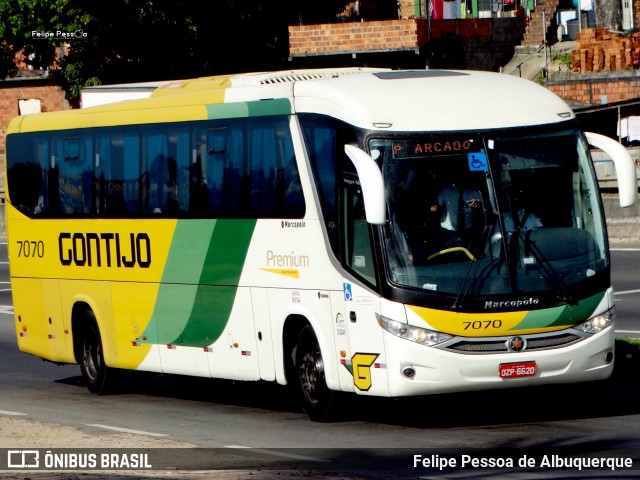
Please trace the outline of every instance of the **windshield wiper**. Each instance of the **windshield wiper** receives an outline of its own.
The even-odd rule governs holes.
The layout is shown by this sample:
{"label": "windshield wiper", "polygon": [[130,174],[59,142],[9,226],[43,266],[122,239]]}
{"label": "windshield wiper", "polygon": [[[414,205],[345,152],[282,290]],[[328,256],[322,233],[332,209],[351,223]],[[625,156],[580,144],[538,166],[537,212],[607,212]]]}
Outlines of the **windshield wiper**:
{"label": "windshield wiper", "polygon": [[[553,267],[543,253],[537,246],[534,241],[531,241],[530,236],[531,231],[524,233],[524,236],[523,242],[526,250],[532,253],[545,276],[562,294],[561,300],[565,301],[571,305],[576,305],[578,303],[568,289],[558,273]],[[519,237],[522,235],[519,231],[517,234]]]}
{"label": "windshield wiper", "polygon": [[[453,309],[462,308],[464,301],[470,290],[473,282],[477,277],[477,273],[481,263],[479,258],[474,255],[474,259],[469,262],[469,265],[462,280],[461,285],[455,300],[452,306]],[[492,225],[485,224],[479,245],[481,253],[485,249],[489,240],[492,229]]]}

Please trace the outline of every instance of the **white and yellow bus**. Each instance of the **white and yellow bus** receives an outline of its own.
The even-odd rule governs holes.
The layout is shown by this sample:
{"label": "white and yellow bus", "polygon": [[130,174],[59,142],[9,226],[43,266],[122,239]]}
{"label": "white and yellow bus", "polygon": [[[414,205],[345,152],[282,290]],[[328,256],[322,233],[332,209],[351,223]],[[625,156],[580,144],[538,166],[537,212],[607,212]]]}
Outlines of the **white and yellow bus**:
{"label": "white and yellow bus", "polygon": [[274,381],[295,386],[305,412],[314,420],[325,420],[335,411],[338,392],[394,397],[603,379],[612,373],[614,356],[613,301],[605,220],[588,144],[607,150],[616,163],[622,206],[633,204],[637,193],[634,165],[621,145],[602,136],[580,133],[572,109],[546,89],[515,77],[485,72],[343,69],[244,74],[171,82],[146,98],[79,110],[17,117],[9,126],[7,140],[7,226],[16,331],[20,350],[56,363],[78,363],[88,389],[98,395],[111,386],[117,368],[251,381]]}

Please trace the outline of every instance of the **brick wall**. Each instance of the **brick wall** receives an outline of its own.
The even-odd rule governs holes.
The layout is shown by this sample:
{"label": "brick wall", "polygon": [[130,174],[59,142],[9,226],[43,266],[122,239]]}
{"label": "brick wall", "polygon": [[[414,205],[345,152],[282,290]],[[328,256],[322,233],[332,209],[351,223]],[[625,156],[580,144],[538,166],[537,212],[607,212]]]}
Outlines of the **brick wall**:
{"label": "brick wall", "polygon": [[416,48],[425,43],[427,38],[426,23],[420,19],[409,19],[405,20],[396,20],[365,22],[325,24],[294,26],[289,26],[289,52],[290,56],[321,55],[367,51],[407,50]]}
{"label": "brick wall", "polygon": [[552,80],[546,82],[544,86],[565,100],[586,105],[597,105],[625,100],[640,97],[640,71],[620,71],[618,72],[606,72],[582,74],[555,75]]}
{"label": "brick wall", "polygon": [[[289,26],[289,56],[326,55],[345,53],[395,51],[417,49],[428,42],[426,19],[422,18],[366,22]],[[490,39],[493,34],[493,26],[496,19],[468,19],[464,20],[431,20],[432,40],[437,40],[443,37],[453,35],[466,40],[476,38]]]}
{"label": "brick wall", "polygon": [[19,100],[28,99],[39,99],[42,112],[62,110],[69,108],[65,98],[65,93],[61,87],[53,84],[34,83],[28,80],[8,80],[0,83],[0,151],[4,150],[5,144],[6,129],[10,120],[19,114],[19,108],[18,104]]}

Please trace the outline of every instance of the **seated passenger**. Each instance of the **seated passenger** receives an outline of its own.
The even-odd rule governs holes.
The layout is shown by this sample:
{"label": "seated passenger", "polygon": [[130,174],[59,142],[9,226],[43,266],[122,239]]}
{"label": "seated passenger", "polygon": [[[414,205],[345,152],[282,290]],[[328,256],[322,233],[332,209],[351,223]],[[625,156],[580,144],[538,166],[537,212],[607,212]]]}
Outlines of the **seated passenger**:
{"label": "seated passenger", "polygon": [[473,239],[476,225],[476,213],[480,212],[482,208],[482,196],[479,190],[470,186],[461,184],[443,187],[440,191],[436,201],[429,210],[440,215],[440,224],[444,235],[444,244],[446,247],[455,246],[468,246]]}

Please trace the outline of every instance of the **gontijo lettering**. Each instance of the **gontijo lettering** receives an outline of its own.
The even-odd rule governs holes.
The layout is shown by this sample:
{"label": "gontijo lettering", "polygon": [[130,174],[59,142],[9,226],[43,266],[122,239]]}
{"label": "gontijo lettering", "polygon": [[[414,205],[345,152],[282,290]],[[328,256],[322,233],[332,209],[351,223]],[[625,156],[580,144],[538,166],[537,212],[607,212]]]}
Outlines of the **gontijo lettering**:
{"label": "gontijo lettering", "polygon": [[83,267],[100,267],[133,268],[137,266],[141,268],[149,268],[151,264],[151,242],[147,233],[130,233],[128,241],[121,237],[119,233],[75,233],[61,232],[58,239],[60,263],[64,266],[73,265]]}

